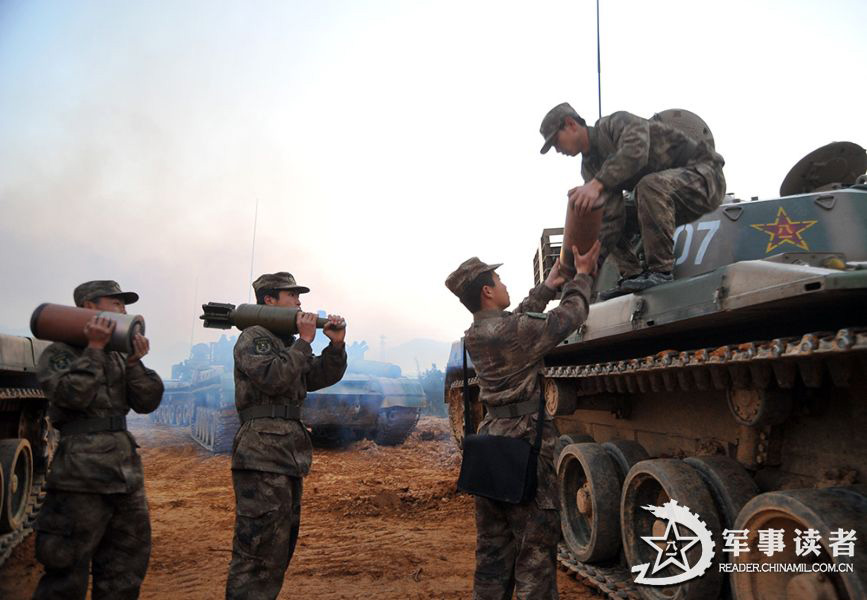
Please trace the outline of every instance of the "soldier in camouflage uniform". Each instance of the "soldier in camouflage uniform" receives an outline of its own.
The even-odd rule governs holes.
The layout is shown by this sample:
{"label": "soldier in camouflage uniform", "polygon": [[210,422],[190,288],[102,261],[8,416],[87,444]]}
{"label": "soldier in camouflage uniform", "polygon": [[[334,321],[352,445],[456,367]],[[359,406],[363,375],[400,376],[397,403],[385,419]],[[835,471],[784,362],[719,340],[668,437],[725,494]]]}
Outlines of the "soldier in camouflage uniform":
{"label": "soldier in camouflage uniform", "polygon": [[[235,403],[242,424],[234,439],[232,462],[232,474],[236,503],[236,518],[232,554],[225,598],[243,600],[272,600],[279,592],[299,535],[302,488],[302,478],[308,474],[312,460],[311,437],[300,419],[301,407],[308,391],[314,391],[339,382],[346,368],[345,324],[339,316],[330,315],[323,332],[331,341],[319,357],[313,355],[310,344],[314,340],[317,314],[298,312],[296,322],[299,336],[281,337],[260,326],[249,327],[242,332],[234,348]],[[258,303],[295,308],[301,306],[299,294],[309,292],[309,288],[297,285],[293,276],[286,272],[261,275],[253,284]]]}
{"label": "soldier in camouflage uniform", "polygon": [[[633,292],[671,281],[674,262],[673,234],[676,226],[693,221],[722,204],[726,186],[722,170],[724,159],[705,142],[693,140],[682,131],[655,119],[645,119],[623,111],[599,119],[593,127],[589,127],[568,103],[563,103],[550,110],[543,120],[539,131],[546,140],[540,152],[546,153],[552,146],[560,153],[572,156],[582,154],[582,175],[586,184],[569,190],[568,199],[579,215],[588,214],[591,210],[604,206],[603,222],[600,236],[603,257],[612,253],[617,260],[621,276],[618,290],[607,295]],[[626,225],[629,217],[638,221],[645,257],[644,267],[629,242]],[[629,216],[622,192],[635,190],[635,214]]]}
{"label": "soldier in camouflage uniform", "polygon": [[[446,285],[473,314],[473,324],[465,333],[465,343],[478,377],[481,400],[488,411],[478,429],[479,433],[522,438],[532,444],[535,440],[541,391],[539,387],[543,356],[575,330],[587,318],[592,278],[596,268],[600,245],[598,241],[588,253],[582,256],[574,249],[576,277],[568,282],[560,275],[559,260],[544,282],[534,288],[512,313],[504,311],[511,304],[507,289],[494,271],[500,264],[488,265],[473,257],[461,264],[446,280]],[[516,591],[518,600],[550,600],[558,598],[556,579],[556,550],[560,537],[559,494],[554,462],[554,448],[557,435],[550,416],[544,417],[542,445],[537,465],[538,488],[534,499],[523,505],[510,504],[476,496],[475,501],[477,540],[473,596],[474,600],[509,600]],[[542,312],[562,284],[563,292],[560,305],[547,313]]]}
{"label": "soldier in camouflage uniform", "polygon": [[[49,419],[60,432],[60,441],[48,474],[46,499],[37,519],[36,557],[46,568],[34,595],[35,599],[84,599],[88,586],[89,570],[93,573],[92,599],[136,599],[148,565],[151,543],[151,530],[143,482],[142,466],[135,439],[126,429],[126,415],[131,409],[139,413],[150,413],[158,407],[164,387],[158,374],[142,365],[141,358],[149,352],[149,340],[138,333],[133,340],[134,353],[129,355],[105,349],[115,325],[114,321],[96,316],[85,325],[88,347],[76,348],[63,343],[53,343],[42,354],[38,364],[38,378],[49,401]],[[138,294],[122,291],[115,281],[91,281],[78,286],[73,293],[76,306],[110,312],[125,313],[125,306],[138,300]]]}

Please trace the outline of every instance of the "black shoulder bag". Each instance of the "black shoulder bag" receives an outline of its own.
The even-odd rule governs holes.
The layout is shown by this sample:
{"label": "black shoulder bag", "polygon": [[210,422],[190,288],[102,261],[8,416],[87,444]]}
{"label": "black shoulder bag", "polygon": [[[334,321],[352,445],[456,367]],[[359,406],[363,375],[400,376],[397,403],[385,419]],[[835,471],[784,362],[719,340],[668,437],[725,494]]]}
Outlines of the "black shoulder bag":
{"label": "black shoulder bag", "polygon": [[542,440],[544,413],[544,395],[540,391],[540,403],[535,443],[531,445],[527,440],[503,436],[475,434],[471,416],[467,368],[467,350],[463,347],[463,386],[465,426],[463,448],[463,457],[457,487],[460,491],[498,501],[514,504],[526,503],[534,498],[537,488],[537,463]]}

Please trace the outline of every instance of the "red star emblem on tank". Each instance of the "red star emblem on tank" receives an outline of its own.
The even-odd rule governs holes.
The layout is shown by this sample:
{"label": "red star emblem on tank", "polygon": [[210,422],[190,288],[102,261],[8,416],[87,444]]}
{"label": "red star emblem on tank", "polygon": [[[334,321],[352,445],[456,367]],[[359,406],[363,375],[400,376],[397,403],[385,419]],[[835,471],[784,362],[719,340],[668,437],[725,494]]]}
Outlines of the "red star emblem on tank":
{"label": "red star emblem on tank", "polygon": [[807,243],[802,236],[802,233],[817,223],[817,220],[792,221],[787,214],[783,207],[779,207],[775,221],[768,224],[753,224],[750,226],[769,235],[769,239],[766,251],[768,253],[785,243],[789,243],[803,250],[809,250]]}

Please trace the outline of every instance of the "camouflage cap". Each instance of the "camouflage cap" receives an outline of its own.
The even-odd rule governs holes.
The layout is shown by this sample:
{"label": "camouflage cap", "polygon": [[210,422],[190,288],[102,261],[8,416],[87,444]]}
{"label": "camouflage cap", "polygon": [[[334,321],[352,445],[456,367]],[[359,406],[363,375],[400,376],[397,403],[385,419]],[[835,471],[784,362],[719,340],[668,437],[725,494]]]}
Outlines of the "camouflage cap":
{"label": "camouflage cap", "polygon": [[557,132],[562,128],[566,117],[571,117],[577,121],[583,122],[580,116],[570,104],[564,102],[551,109],[544,117],[540,127],[540,132],[545,140],[545,142],[540,151],[543,154],[547,153],[554,143]]}
{"label": "camouflage cap", "polygon": [[297,284],[292,274],[287,272],[278,272],[271,274],[263,274],[252,283],[253,289],[257,292],[261,289],[284,290],[291,290],[299,293],[306,293],[310,291],[308,287]]}
{"label": "camouflage cap", "polygon": [[126,306],[139,300],[138,294],[133,292],[126,292],[122,291],[118,283],[112,280],[97,280],[85,282],[81,284],[74,289],[73,295],[76,306],[82,307],[85,301],[93,301],[101,297],[120,297]]}
{"label": "camouflage cap", "polygon": [[445,282],[446,287],[459,298],[462,296],[468,285],[474,281],[477,277],[483,273],[497,269],[503,263],[491,264],[487,264],[483,262],[477,257],[473,257],[463,262],[455,271],[448,276]]}

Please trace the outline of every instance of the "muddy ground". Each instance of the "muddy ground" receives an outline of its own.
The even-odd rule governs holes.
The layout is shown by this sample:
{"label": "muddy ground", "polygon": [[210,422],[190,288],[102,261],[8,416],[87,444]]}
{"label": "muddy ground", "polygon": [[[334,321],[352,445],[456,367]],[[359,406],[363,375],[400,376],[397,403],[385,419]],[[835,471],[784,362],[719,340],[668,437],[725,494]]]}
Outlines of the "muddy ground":
{"label": "muddy ground", "polygon": [[[470,598],[474,557],[475,532],[472,498],[454,493],[460,460],[445,419],[425,417],[405,444],[397,448],[380,447],[366,440],[342,449],[316,449],[312,474],[305,480],[301,536],[279,598],[353,599],[374,598],[385,600]],[[131,428],[141,446],[153,531],[153,546],[149,570],[142,589],[142,599],[214,599],[223,597],[235,511],[228,455],[211,455],[192,441],[185,429],[150,425],[144,417],[131,419]],[[15,549],[0,571],[0,599],[15,600],[30,598],[42,570],[34,558],[33,535]],[[561,598],[571,600],[597,597],[587,588],[559,572]]]}

